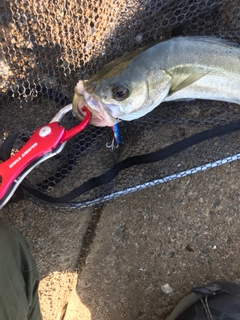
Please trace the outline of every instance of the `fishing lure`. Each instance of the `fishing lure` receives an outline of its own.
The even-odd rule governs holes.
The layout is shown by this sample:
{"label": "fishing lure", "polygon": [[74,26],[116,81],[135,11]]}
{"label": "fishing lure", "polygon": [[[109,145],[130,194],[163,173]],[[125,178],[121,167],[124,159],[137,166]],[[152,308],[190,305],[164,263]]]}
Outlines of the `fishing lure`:
{"label": "fishing lure", "polygon": [[107,143],[106,146],[107,148],[111,148],[113,151],[116,147],[117,149],[121,143],[122,145],[122,139],[120,131],[119,123],[115,124],[115,125],[111,127],[114,135],[114,137],[111,142],[112,143]]}

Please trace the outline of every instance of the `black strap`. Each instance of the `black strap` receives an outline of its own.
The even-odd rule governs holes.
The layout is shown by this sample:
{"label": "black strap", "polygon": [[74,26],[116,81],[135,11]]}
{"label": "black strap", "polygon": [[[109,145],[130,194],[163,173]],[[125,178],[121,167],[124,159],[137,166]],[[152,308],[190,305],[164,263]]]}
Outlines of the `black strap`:
{"label": "black strap", "polygon": [[13,145],[18,136],[18,133],[16,133],[14,134],[9,136],[5,139],[0,148],[0,160],[5,161],[10,158]]}
{"label": "black strap", "polygon": [[240,121],[220,126],[210,129],[204,131],[200,133],[195,134],[191,136],[164,148],[158,151],[142,155],[134,156],[128,158],[116,164],[109,170],[103,174],[97,177],[92,178],[85,182],[83,184],[69,192],[69,193],[61,197],[55,198],[45,194],[39,190],[35,189],[23,182],[22,185],[23,189],[29,194],[46,202],[54,204],[64,204],[68,203],[94,188],[103,185],[110,183],[121,171],[135,165],[143,164],[147,164],[163,160],[180,152],[194,145],[215,137],[217,137],[231,133],[236,131],[240,129]]}

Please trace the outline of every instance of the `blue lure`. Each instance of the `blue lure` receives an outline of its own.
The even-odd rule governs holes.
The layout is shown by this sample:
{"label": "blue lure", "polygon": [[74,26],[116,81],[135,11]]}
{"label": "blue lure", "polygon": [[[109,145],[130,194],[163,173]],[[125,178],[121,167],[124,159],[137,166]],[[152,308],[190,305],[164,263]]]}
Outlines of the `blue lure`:
{"label": "blue lure", "polygon": [[112,127],[114,134],[115,141],[117,142],[117,146],[118,145],[122,143],[122,138],[121,136],[119,124],[118,123],[116,124]]}

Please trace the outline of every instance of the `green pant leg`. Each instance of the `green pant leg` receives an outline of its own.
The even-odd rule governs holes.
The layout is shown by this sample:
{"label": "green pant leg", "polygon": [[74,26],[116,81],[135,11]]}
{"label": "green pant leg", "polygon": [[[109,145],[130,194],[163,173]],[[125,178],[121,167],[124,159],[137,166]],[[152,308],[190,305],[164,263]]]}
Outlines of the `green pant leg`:
{"label": "green pant leg", "polygon": [[32,256],[25,240],[21,234],[16,230],[12,228],[4,222],[0,221],[0,320],[42,320],[40,309],[38,293],[39,276],[35,260]]}

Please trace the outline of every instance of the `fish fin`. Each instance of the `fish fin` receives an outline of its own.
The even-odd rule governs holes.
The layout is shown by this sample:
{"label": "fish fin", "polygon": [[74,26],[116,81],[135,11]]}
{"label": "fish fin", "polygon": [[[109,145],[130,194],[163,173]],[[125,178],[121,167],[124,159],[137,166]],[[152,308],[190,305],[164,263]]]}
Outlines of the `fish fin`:
{"label": "fish fin", "polygon": [[171,86],[169,94],[172,94],[189,86],[199,80],[210,72],[210,70],[206,70],[205,68],[199,67],[186,66],[182,67],[177,67],[170,70],[168,72],[171,76],[172,77]]}
{"label": "fish fin", "polygon": [[[189,86],[200,79],[206,75],[206,74],[199,73],[195,73],[193,74],[192,74],[187,77],[179,83],[177,83],[179,79],[175,79],[175,77],[173,77],[171,89],[170,87],[170,94],[183,89]],[[178,78],[177,76],[176,78]],[[174,84],[175,82],[175,86]]]}

